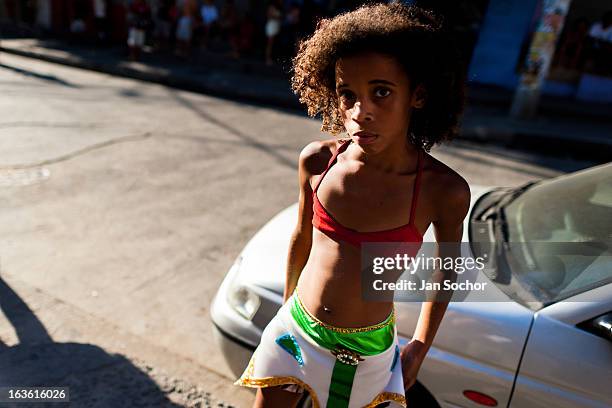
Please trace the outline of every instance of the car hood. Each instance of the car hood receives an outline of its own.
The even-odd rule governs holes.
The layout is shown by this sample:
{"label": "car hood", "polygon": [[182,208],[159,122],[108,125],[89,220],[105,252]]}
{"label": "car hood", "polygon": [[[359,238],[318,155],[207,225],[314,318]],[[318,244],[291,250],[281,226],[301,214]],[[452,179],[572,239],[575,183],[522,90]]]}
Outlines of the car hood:
{"label": "car hood", "polygon": [[[264,225],[247,244],[242,253],[242,262],[238,279],[242,284],[258,286],[282,295],[284,290],[287,256],[290,238],[297,222],[298,204],[295,203],[280,212]],[[474,204],[481,196],[495,187],[475,185],[470,186],[471,194],[470,213]],[[430,225],[423,238],[423,242],[436,242],[433,229]],[[464,221],[463,236],[462,241],[468,242],[468,232],[469,214]]]}

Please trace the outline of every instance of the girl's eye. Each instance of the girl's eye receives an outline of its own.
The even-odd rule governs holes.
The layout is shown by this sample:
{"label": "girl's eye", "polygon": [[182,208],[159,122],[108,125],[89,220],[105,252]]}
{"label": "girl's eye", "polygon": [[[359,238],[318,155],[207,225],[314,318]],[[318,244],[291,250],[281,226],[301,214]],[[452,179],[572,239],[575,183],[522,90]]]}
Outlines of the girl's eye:
{"label": "girl's eye", "polygon": [[[376,95],[381,97],[385,97],[389,95],[392,92],[387,88],[377,88],[375,92]],[[383,91],[384,94],[382,95],[379,93],[377,92],[382,91]]]}

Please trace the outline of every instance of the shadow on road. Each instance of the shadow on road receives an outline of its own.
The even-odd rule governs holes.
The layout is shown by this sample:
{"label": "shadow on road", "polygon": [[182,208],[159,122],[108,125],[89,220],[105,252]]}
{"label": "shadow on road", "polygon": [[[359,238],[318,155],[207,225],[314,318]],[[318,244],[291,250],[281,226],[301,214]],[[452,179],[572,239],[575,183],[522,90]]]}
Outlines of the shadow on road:
{"label": "shadow on road", "polygon": [[240,139],[240,140],[235,143],[244,146],[248,146],[258,150],[266,154],[279,163],[291,169],[297,170],[297,161],[289,159],[267,144],[259,141],[254,137],[245,133],[230,125],[216,118],[180,95],[180,93],[168,87],[168,93],[176,102],[195,113],[203,119],[221,128]]}
{"label": "shadow on road", "polygon": [[[44,326],[28,306],[10,286],[0,278],[0,309],[13,327],[19,341],[17,345],[9,347],[0,341],[0,387],[9,386],[24,386],[69,387],[70,407],[142,407],[146,406],[165,407],[181,407],[168,400],[165,394],[151,378],[124,356],[117,354],[110,354],[96,345],[75,343],[55,343]],[[24,407],[23,402],[14,406]]]}
{"label": "shadow on road", "polygon": [[24,69],[15,67],[1,63],[0,64],[0,68],[12,71],[25,76],[34,78],[55,83],[64,86],[74,88],[79,88],[79,86],[70,83],[64,80],[52,75],[47,75]]}

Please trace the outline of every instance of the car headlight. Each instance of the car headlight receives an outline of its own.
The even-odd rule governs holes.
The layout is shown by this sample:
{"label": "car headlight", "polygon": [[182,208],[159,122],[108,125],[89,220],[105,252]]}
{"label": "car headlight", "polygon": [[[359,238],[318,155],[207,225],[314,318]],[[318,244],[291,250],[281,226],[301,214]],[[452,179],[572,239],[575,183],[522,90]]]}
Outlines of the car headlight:
{"label": "car headlight", "polygon": [[238,274],[242,260],[242,255],[236,261],[232,267],[231,276],[232,281],[230,283],[227,293],[227,300],[233,309],[247,320],[251,320],[257,311],[260,305],[260,297],[250,289],[237,281]]}

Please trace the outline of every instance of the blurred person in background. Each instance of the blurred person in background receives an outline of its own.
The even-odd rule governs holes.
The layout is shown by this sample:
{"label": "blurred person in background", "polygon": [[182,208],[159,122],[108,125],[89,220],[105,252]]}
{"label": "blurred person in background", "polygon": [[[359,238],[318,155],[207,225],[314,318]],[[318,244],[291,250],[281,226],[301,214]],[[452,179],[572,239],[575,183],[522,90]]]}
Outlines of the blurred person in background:
{"label": "blurred person in background", "polygon": [[155,45],[157,49],[167,49],[170,42],[173,21],[172,12],[175,1],[171,0],[162,0],[157,10],[156,14],[154,31]]}
{"label": "blurred person in background", "polygon": [[283,55],[293,55],[297,53],[297,41],[301,34],[301,28],[302,24],[301,19],[301,8],[299,4],[295,2],[291,2],[288,8],[288,11],[285,18],[281,32],[280,38],[282,41]]}
{"label": "blurred person in background", "polygon": [[29,25],[32,25],[36,23],[37,11],[38,5],[36,0],[18,0],[22,5],[22,18],[25,23]]}
{"label": "blurred person in background", "polygon": [[129,9],[129,27],[127,43],[130,51],[130,58],[132,61],[136,61],[140,58],[140,54],[145,43],[146,30],[150,26],[151,20],[151,11],[146,1],[144,0],[133,0],[133,1]]}
{"label": "blurred person in background", "polygon": [[70,33],[70,40],[79,43],[86,43],[86,34],[87,30],[86,17],[88,14],[88,4],[83,2],[75,2],[73,5],[73,16],[69,27]]}
{"label": "blurred person in background", "polygon": [[36,16],[36,25],[44,30],[51,30],[51,0],[36,0],[36,11],[35,9]]}
{"label": "blurred person in background", "polygon": [[102,44],[107,42],[108,38],[107,11],[107,0],[93,0],[93,6],[94,16],[96,35],[98,43]]}
{"label": "blurred person in background", "polygon": [[267,8],[267,19],[265,27],[265,31],[267,40],[265,53],[266,63],[269,66],[273,64],[273,60],[272,57],[275,40],[281,29],[282,17],[282,0],[271,0]]}
{"label": "blurred person in background", "polygon": [[201,45],[202,49],[207,49],[210,36],[212,31],[216,30],[218,22],[219,17],[219,13],[217,8],[213,0],[204,0],[204,4],[200,7],[200,14],[202,21],[202,43]]}
{"label": "blurred person in background", "polygon": [[230,47],[229,57],[238,58],[239,56],[240,20],[235,5],[234,0],[226,0],[220,12],[219,27],[222,37],[227,41]]}
{"label": "blurred person in background", "polygon": [[183,0],[182,5],[179,5],[180,14],[177,25],[176,34],[176,54],[181,57],[189,57],[191,53],[192,38],[194,27],[196,23],[197,7],[197,2],[194,0]]}

